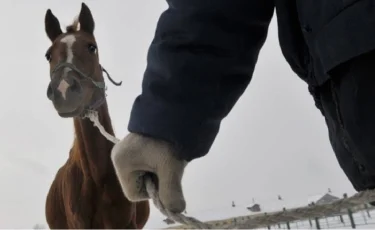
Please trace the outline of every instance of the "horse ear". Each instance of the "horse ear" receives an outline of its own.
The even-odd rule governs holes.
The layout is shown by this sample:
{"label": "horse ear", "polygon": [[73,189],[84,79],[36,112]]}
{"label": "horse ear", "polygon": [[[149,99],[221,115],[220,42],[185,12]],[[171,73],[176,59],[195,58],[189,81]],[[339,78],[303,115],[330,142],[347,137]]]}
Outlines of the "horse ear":
{"label": "horse ear", "polygon": [[81,10],[79,16],[80,30],[84,31],[90,34],[93,34],[95,27],[95,23],[91,12],[87,5],[84,3],[82,3],[81,8]]}
{"label": "horse ear", "polygon": [[47,35],[51,41],[52,42],[60,35],[63,33],[60,26],[59,20],[55,17],[50,9],[48,9],[45,16],[45,30],[47,34]]}

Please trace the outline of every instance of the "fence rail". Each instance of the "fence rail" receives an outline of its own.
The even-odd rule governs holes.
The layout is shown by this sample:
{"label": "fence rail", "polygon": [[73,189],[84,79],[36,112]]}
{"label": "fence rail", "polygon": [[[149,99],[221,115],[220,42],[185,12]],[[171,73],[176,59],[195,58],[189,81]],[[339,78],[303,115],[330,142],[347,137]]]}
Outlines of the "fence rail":
{"label": "fence rail", "polygon": [[[330,203],[314,205],[314,204],[303,207],[288,209],[285,208],[277,212],[263,213],[255,214],[205,222],[207,224],[217,229],[240,229],[244,228],[261,229],[308,229],[347,228],[361,228],[361,226],[365,226],[368,228],[375,228],[375,207],[368,204],[368,200],[373,200],[372,194],[375,192],[371,191],[363,191],[365,192],[358,193],[354,196],[349,198],[344,193],[344,198]],[[194,228],[193,226],[181,225],[168,227],[167,229],[190,229]]]}
{"label": "fence rail", "polygon": [[342,229],[365,228],[375,228],[375,208],[369,209],[359,209],[355,211],[344,213],[341,215],[329,216],[320,218],[298,221],[293,222],[288,224],[286,223],[282,223],[268,227],[268,229],[335,229],[337,228]]}

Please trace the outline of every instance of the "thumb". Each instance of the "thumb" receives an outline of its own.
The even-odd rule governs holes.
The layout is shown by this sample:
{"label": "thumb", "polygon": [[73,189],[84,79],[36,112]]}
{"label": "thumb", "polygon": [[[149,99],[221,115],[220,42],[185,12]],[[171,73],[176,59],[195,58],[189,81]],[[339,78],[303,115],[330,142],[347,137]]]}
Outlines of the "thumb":
{"label": "thumb", "polygon": [[158,190],[160,199],[162,203],[166,209],[172,212],[180,213],[184,211],[186,207],[186,204],[183,193],[181,181],[182,179],[184,169],[184,165],[180,162],[177,164],[181,164],[181,167],[163,167],[158,173]]}

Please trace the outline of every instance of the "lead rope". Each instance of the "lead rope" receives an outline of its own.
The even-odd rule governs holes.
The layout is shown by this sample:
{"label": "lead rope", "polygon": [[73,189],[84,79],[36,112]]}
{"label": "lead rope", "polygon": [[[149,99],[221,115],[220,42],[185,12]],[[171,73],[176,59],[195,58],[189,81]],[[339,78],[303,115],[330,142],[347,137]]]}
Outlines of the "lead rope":
{"label": "lead rope", "polygon": [[[211,229],[211,226],[196,219],[192,217],[189,217],[179,213],[172,212],[166,209],[162,203],[159,197],[158,192],[155,185],[150,177],[145,176],[145,183],[147,192],[153,201],[154,204],[160,211],[163,214],[174,221],[181,223],[181,224],[191,226],[198,229]],[[102,135],[107,139],[115,144],[117,144],[120,140],[108,133],[99,121],[98,112],[90,110],[86,113],[85,117],[90,119],[93,123],[94,126],[98,128]]]}

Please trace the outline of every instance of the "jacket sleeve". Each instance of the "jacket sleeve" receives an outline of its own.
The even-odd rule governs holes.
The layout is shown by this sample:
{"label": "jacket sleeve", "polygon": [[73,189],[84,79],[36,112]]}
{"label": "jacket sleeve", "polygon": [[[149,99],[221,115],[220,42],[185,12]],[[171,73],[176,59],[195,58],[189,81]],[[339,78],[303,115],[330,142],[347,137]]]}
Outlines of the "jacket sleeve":
{"label": "jacket sleeve", "polygon": [[169,141],[176,146],[180,157],[189,161],[207,154],[211,147],[219,130],[222,119],[226,117],[246,88],[250,81],[256,64],[259,52],[265,41],[270,21],[273,15],[274,7],[273,0],[167,0],[169,7],[159,18],[154,38],[148,50],[147,64],[142,83],[142,93],[136,98],[132,108],[128,127],[129,131]]}

